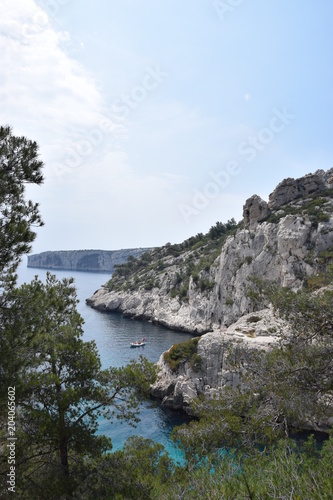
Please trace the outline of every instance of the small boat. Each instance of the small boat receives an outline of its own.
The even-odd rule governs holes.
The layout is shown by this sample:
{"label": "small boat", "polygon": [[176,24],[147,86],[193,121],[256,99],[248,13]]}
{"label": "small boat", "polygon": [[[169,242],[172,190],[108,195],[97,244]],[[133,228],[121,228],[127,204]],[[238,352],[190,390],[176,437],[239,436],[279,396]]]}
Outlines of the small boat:
{"label": "small boat", "polygon": [[131,343],[130,346],[132,348],[136,347],[140,347],[145,346],[146,342],[133,342],[135,343]]}
{"label": "small boat", "polygon": [[140,347],[144,346],[146,342],[145,342],[146,340],[144,336],[142,340],[143,341],[134,342],[130,344],[131,349],[132,348],[136,347]]}

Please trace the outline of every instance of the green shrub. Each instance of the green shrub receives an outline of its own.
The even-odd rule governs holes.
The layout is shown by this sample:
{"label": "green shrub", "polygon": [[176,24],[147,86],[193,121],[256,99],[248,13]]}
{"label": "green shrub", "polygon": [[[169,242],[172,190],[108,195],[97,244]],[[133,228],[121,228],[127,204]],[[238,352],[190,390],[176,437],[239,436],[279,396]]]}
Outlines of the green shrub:
{"label": "green shrub", "polygon": [[246,323],[255,323],[260,321],[261,319],[261,317],[257,316],[253,316],[249,317],[246,321],[248,322]]}
{"label": "green shrub", "polygon": [[[197,354],[197,345],[199,341],[200,337],[196,337],[186,342],[174,344],[168,352],[164,353],[164,360],[169,366],[172,371],[176,372],[181,362],[189,361],[191,368],[193,363],[193,369],[198,369],[201,358]],[[193,356],[196,355],[196,357]]]}
{"label": "green shrub", "polygon": [[333,247],[331,247],[327,249],[327,250],[319,252],[318,257],[320,263],[326,265],[333,260]]}
{"label": "green shrub", "polygon": [[316,217],[316,220],[319,222],[326,222],[330,220],[330,216],[327,214],[319,211]]}
{"label": "green shrub", "polygon": [[192,278],[194,283],[197,284],[199,281],[199,275],[197,271],[196,271],[192,273]]}
{"label": "green shrub", "polygon": [[189,286],[185,285],[184,286],[180,288],[179,293],[179,297],[181,301],[184,300],[188,300],[188,287]]}
{"label": "green shrub", "polygon": [[202,240],[198,241],[194,246],[193,244],[192,250],[196,250],[203,246],[204,245],[204,241]]}
{"label": "green shrub", "polygon": [[200,279],[199,283],[199,287],[202,292],[206,290],[209,291],[211,291],[214,287],[215,283],[208,280],[209,279],[203,280],[205,279]]}
{"label": "green shrub", "polygon": [[190,361],[190,366],[192,370],[198,372],[201,368],[202,364],[202,360],[201,356],[196,353],[195,353],[191,356]]}
{"label": "green shrub", "polygon": [[155,285],[154,281],[151,279],[149,279],[144,285],[145,290],[149,291],[153,289]]}

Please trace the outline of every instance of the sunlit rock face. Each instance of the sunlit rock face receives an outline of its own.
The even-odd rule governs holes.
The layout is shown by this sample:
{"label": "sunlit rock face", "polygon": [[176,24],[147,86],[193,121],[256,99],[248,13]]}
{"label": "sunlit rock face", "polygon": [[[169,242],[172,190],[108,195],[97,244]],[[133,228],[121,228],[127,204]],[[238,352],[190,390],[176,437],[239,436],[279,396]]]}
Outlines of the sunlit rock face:
{"label": "sunlit rock face", "polygon": [[315,193],[319,194],[329,187],[332,187],[333,179],[333,168],[326,172],[320,170],[313,174],[309,174],[299,179],[288,178],[282,181],[270,195],[269,198],[269,209],[278,209],[283,206],[302,197],[306,197]]}
{"label": "sunlit rock face", "polygon": [[177,297],[172,297],[170,292],[182,270],[182,258],[168,257],[167,266],[162,277],[152,270],[150,275],[155,284],[149,291],[142,287],[122,291],[110,291],[107,287],[103,287],[87,300],[88,304],[97,309],[121,312],[127,316],[152,321],[173,329],[202,334],[217,328],[222,328],[230,325],[246,314],[252,311],[253,306],[248,294],[250,284],[249,279],[254,276],[291,288],[295,290],[301,287],[305,279],[317,271],[318,256],[333,246],[333,169],[326,172],[320,171],[295,180],[290,178],[280,183],[271,195],[268,204],[258,196],[251,197],[244,205],[244,214],[243,227],[226,240],[219,255],[208,270],[203,270],[200,276],[210,281],[211,288],[203,290],[198,287],[194,279],[190,277],[187,293],[187,299],[182,301]]}

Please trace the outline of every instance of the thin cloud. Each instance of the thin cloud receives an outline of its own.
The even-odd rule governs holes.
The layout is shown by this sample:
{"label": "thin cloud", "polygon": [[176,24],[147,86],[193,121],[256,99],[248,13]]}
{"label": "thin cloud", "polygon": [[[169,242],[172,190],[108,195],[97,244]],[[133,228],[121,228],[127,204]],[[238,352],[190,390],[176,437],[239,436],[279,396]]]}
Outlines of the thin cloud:
{"label": "thin cloud", "polygon": [[[98,90],[96,82],[84,67],[68,55],[65,48],[70,42],[70,33],[54,30],[46,13],[32,0],[5,1],[3,6],[7,14],[0,18],[0,49],[4,62],[5,73],[1,86],[1,92],[4,97],[1,112],[2,121],[13,125],[15,132],[24,134],[37,140],[41,145],[45,161],[49,169],[49,175],[54,174],[54,164],[64,161],[64,157],[69,150],[76,147],[78,142],[90,131],[99,127],[103,119],[103,97]],[[120,124],[108,117],[110,129],[118,129]]]}

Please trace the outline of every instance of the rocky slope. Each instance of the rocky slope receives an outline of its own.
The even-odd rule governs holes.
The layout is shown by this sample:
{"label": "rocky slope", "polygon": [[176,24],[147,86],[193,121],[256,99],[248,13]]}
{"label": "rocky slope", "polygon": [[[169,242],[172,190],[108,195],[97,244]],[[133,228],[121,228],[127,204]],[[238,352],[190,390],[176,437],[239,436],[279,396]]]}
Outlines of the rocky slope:
{"label": "rocky slope", "polygon": [[[158,362],[159,372],[159,378],[151,388],[151,395],[160,400],[163,407],[179,410],[180,408],[193,417],[191,404],[192,400],[201,396],[210,399],[217,397],[227,387],[233,388],[246,385],[247,375],[247,360],[252,349],[267,350],[274,346],[278,346],[288,333],[289,328],[288,324],[274,315],[270,307],[257,312],[245,315],[232,325],[224,329],[217,329],[201,336],[198,340],[194,364],[192,359],[185,356],[180,358],[180,363],[176,370],[172,370],[168,361],[165,357],[170,351],[162,354]],[[315,430],[321,432],[326,432],[333,427],[333,412],[330,417],[316,417],[310,414],[302,421],[301,426],[303,430]]]}
{"label": "rocky slope", "polygon": [[162,401],[162,406],[190,411],[189,404],[192,399],[200,395],[211,398],[226,386],[236,387],[241,381],[241,374],[234,371],[233,360],[235,350],[240,343],[248,349],[267,349],[279,341],[282,330],[285,334],[288,327],[282,320],[275,318],[271,309],[268,308],[258,312],[245,315],[232,325],[225,329],[217,329],[200,337],[197,347],[197,353],[201,360],[200,367],[192,368],[190,360],[182,361],[177,370],[172,371],[169,365],[164,358],[163,352],[158,363],[160,370],[159,378],[152,388],[152,395]]}
{"label": "rocky slope", "polygon": [[113,273],[116,264],[117,266],[126,262],[129,256],[137,258],[148,249],[125,249],[112,251],[96,250],[84,250],[62,251],[49,251],[37,254],[29,255],[27,266],[29,267],[64,270],[87,271],[101,272],[104,271]]}
{"label": "rocky slope", "polygon": [[231,220],[226,225],[219,223],[205,235],[200,234],[179,245],[170,245],[145,253],[141,258],[118,269],[110,281],[87,300],[88,304],[97,309],[120,312],[127,316],[150,320],[171,328],[201,334],[233,323],[253,309],[248,293],[250,277],[255,276],[297,289],[317,270],[323,260],[333,253],[333,169],[326,172],[319,171],[299,179],[287,179],[280,183],[270,196],[268,203],[256,195],[245,202],[243,221],[237,225]]}

